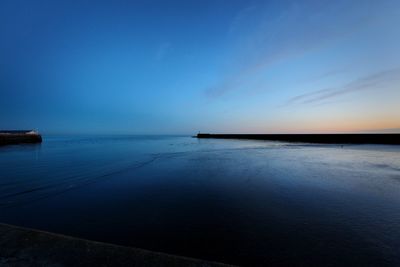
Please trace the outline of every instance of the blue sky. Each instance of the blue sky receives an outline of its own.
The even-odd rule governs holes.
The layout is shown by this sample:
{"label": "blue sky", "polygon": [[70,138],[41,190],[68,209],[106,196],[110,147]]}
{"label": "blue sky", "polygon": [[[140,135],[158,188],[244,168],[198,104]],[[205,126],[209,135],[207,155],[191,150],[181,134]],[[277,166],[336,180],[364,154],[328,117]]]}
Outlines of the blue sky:
{"label": "blue sky", "polygon": [[393,131],[400,130],[400,2],[395,0],[371,1],[117,1],[14,1],[3,0],[0,5],[0,129],[36,128],[45,133],[121,133],[144,134],[190,134],[198,132],[275,133]]}

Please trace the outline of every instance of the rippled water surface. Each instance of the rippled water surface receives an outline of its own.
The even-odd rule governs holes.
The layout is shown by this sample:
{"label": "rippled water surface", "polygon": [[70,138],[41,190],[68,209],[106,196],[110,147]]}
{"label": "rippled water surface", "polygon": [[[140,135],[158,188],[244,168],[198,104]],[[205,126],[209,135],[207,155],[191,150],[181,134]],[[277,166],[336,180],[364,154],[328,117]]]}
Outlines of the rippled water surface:
{"label": "rippled water surface", "polygon": [[361,145],[330,145],[292,144],[262,141],[197,139],[189,137],[167,136],[45,136],[42,145],[25,145],[0,147],[0,222],[30,227],[79,237],[234,264],[250,266],[272,264],[276,266],[327,265],[400,266],[400,148],[395,146]]}

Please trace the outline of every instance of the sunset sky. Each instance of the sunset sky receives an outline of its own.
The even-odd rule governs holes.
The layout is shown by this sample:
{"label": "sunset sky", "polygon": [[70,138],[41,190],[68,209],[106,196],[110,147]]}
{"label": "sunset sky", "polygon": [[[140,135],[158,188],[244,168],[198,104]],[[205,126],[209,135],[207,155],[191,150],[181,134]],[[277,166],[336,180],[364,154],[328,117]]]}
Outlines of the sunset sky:
{"label": "sunset sky", "polygon": [[199,132],[244,133],[381,132],[400,132],[400,0],[324,1],[194,1],[34,1],[2,0],[0,6],[0,129],[23,129],[36,128],[45,133],[121,133],[144,134],[191,134]]}

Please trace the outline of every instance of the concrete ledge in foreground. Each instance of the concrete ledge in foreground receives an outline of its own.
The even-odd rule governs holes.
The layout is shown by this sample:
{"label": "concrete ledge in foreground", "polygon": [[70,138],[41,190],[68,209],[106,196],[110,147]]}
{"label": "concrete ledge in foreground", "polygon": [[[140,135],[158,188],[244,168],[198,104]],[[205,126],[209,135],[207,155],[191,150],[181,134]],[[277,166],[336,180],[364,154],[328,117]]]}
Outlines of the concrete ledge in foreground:
{"label": "concrete ledge in foreground", "polygon": [[199,133],[196,138],[209,138],[232,139],[240,139],[263,140],[277,141],[292,142],[315,143],[328,144],[377,144],[400,145],[400,134],[331,134],[215,134]]}
{"label": "concrete ledge in foreground", "polygon": [[144,250],[91,241],[40,231],[13,226],[0,223],[0,266],[151,266],[188,266],[209,267],[230,266],[228,265],[172,255]]}

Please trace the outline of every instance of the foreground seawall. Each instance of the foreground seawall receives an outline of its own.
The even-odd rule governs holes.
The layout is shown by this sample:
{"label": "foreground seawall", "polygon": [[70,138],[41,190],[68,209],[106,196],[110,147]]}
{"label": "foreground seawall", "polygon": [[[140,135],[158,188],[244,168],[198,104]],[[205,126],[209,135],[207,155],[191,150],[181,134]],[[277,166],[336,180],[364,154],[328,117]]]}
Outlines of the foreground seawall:
{"label": "foreground seawall", "polygon": [[29,143],[33,144],[34,143],[40,143],[42,142],[42,138],[40,134],[36,132],[27,130],[29,131],[0,131],[0,146],[3,145],[18,144]]}
{"label": "foreground seawall", "polygon": [[19,227],[4,224],[0,224],[0,266],[150,266],[161,266],[216,267],[231,266],[224,264],[211,262],[178,256],[138,249],[91,241],[40,231]]}
{"label": "foreground seawall", "polygon": [[327,144],[379,144],[400,145],[400,134],[213,134],[199,133],[196,138],[209,138],[232,139],[240,139],[263,140],[290,142],[316,143]]}

